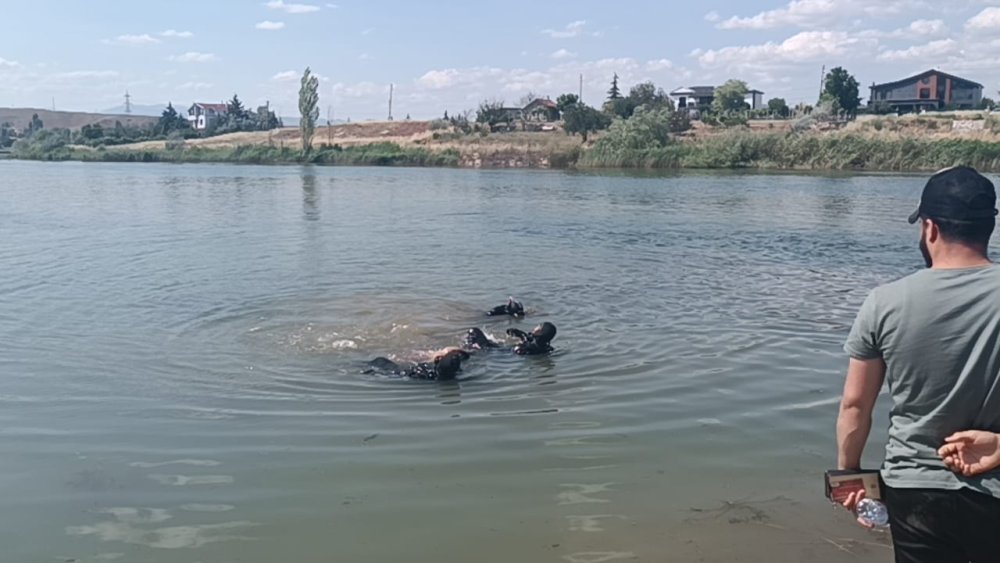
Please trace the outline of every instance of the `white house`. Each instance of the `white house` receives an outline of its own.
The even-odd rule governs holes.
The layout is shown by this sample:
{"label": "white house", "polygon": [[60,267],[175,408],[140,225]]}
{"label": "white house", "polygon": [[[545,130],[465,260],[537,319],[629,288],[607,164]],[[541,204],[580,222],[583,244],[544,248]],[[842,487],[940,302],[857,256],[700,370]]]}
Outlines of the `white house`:
{"label": "white house", "polygon": [[[695,110],[700,107],[710,106],[714,100],[716,87],[711,86],[694,86],[681,88],[670,92],[669,96],[674,103],[676,108],[681,109]],[[764,92],[754,89],[748,91],[745,97],[745,101],[750,108],[755,110],[765,107],[763,98]]]}
{"label": "white house", "polygon": [[195,103],[188,109],[188,118],[191,123],[192,128],[196,130],[204,130],[216,121],[228,113],[228,106],[224,103]]}

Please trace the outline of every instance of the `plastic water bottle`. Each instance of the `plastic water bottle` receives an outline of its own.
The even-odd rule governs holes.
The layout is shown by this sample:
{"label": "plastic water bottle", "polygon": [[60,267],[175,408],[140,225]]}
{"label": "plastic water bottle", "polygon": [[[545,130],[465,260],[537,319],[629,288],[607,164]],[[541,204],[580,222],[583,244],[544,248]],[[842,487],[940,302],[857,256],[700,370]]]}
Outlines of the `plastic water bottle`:
{"label": "plastic water bottle", "polygon": [[856,510],[856,515],[863,520],[877,527],[888,527],[889,522],[888,510],[885,504],[876,500],[866,498],[857,503]]}

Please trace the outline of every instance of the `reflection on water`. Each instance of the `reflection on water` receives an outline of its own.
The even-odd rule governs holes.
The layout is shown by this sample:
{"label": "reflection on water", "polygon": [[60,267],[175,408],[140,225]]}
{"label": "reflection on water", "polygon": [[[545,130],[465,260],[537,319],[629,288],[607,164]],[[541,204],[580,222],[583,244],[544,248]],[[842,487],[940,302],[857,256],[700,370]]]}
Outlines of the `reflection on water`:
{"label": "reflection on water", "polygon": [[[820,498],[817,483],[834,456],[832,426],[845,361],[840,348],[857,307],[870,287],[920,267],[914,234],[903,221],[919,191],[919,180],[897,177],[811,177],[752,175],[672,175],[277,167],[92,165],[0,162],[0,208],[0,433],[1,541],[10,560],[143,561],[452,561],[458,552],[482,562],[663,560],[746,561],[888,561],[887,539],[859,530]],[[473,325],[500,339],[508,327],[527,329],[544,319],[559,326],[555,355],[528,359],[501,352],[475,354],[457,382],[431,383],[363,375],[362,366],[375,355],[410,360],[456,344]],[[531,309],[525,321],[485,318],[482,311],[513,293]]]}
{"label": "reflection on water", "polygon": [[320,195],[316,187],[316,176],[311,170],[307,170],[302,173],[301,179],[302,184],[303,218],[308,221],[318,221],[320,218],[320,212],[319,203]]}

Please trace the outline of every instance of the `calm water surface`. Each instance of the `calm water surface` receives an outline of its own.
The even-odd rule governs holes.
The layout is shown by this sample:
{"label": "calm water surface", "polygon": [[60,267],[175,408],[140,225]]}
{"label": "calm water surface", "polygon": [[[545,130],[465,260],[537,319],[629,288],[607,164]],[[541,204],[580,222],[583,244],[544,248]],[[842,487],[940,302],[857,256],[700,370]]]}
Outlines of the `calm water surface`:
{"label": "calm water surface", "polygon": [[[918,198],[920,178],[753,175],[616,176],[548,172],[22,163],[0,161],[0,539],[4,561],[154,562],[507,561],[890,561],[884,537],[860,530],[822,499],[821,472],[834,464],[833,426],[845,360],[840,350],[856,308],[871,287],[920,267],[915,232],[903,220]],[[495,335],[542,320],[558,324],[557,352],[548,358],[519,358],[498,354],[474,358],[457,384],[409,382],[360,374],[363,361],[379,354],[407,358],[421,351],[458,343],[465,328],[479,326]],[[525,301],[532,314],[522,323],[484,319],[480,312],[511,294]],[[867,461],[877,465],[886,421],[883,403]]]}

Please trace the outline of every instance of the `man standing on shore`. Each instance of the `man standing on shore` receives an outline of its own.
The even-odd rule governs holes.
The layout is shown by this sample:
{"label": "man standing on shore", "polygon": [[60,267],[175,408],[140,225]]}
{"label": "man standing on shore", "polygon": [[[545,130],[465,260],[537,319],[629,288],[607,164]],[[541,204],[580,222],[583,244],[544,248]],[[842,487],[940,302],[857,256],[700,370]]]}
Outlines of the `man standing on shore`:
{"label": "man standing on shore", "polygon": [[[1000,469],[970,478],[950,470],[937,452],[949,435],[966,429],[1000,432],[1000,268],[988,259],[988,244],[996,223],[996,195],[993,183],[969,167],[955,167],[936,174],[926,184],[919,207],[908,220],[921,225],[920,249],[929,268],[874,290],[864,302],[845,345],[850,361],[837,425],[838,465],[840,469],[859,469],[864,447],[870,432],[874,405],[886,378],[892,402],[889,433],[882,470],[884,500],[888,507],[897,563],[994,562],[1000,560]],[[846,504],[853,510],[853,499]]]}

